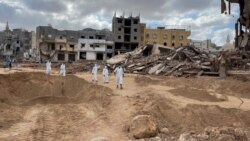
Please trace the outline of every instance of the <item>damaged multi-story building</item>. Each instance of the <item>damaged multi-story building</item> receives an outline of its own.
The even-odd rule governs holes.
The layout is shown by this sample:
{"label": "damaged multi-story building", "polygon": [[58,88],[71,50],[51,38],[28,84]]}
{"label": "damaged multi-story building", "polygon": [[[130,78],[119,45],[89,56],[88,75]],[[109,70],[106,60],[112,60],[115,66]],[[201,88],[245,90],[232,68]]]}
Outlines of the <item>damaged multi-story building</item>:
{"label": "damaged multi-story building", "polygon": [[[61,30],[55,29],[51,26],[40,26],[36,28],[37,36],[37,46],[39,47],[40,53],[40,57],[42,61],[49,60],[56,62],[59,61],[66,62],[70,62],[80,60],[84,60],[90,58],[92,58],[88,60],[96,60],[102,58],[102,60],[106,60],[107,53],[111,53],[112,57],[113,55],[113,45],[112,43],[108,44],[103,41],[112,41],[112,35],[111,31],[105,30],[99,30],[91,29],[89,28],[77,31],[69,30]],[[100,46],[104,44],[107,45],[111,45],[110,50],[103,50],[99,51],[97,46],[99,43],[99,47]],[[93,42],[92,43],[95,48],[91,49],[87,48],[83,47],[84,43],[87,47],[89,42]],[[84,56],[88,55],[88,57]],[[109,51],[111,52],[106,52]],[[93,53],[88,53],[91,52]]]}
{"label": "damaged multi-story building", "polygon": [[26,30],[22,29],[15,29],[11,30],[7,21],[6,27],[4,31],[0,32],[0,52],[3,57],[9,57],[14,58],[17,60],[23,59],[25,57],[30,57],[31,51],[30,53],[31,48],[32,40],[31,41],[32,33]]}
{"label": "damaged multi-story building", "polygon": [[189,36],[191,35],[191,31],[187,29],[183,28],[182,29],[178,28],[172,28],[158,27],[155,29],[146,28],[144,34],[144,39],[145,44],[157,44],[166,46],[171,47],[188,46],[190,45],[190,41]]}
{"label": "damaged multi-story building", "polygon": [[101,30],[97,30],[89,28],[88,28],[78,32],[80,33],[80,37],[78,41],[78,49],[79,47],[78,55],[78,59],[81,60],[105,60],[111,58],[113,55],[114,57],[114,45],[112,33],[108,30],[107,29]]}
{"label": "damaged multi-story building", "polygon": [[59,30],[55,29],[51,26],[40,26],[36,28],[37,47],[39,48],[41,61],[49,60],[57,62],[58,61],[75,61],[76,59],[76,53],[77,55],[76,49],[78,38],[78,33],[77,31],[63,30]]}
{"label": "damaged multi-story building", "polygon": [[236,23],[235,24],[235,45],[236,49],[241,50],[249,51],[250,49],[250,11],[250,1],[248,0],[221,0],[221,13],[229,14],[230,16],[231,12],[231,5],[235,3],[239,4],[239,8],[240,14],[238,19]]}
{"label": "damaged multi-story building", "polygon": [[115,46],[115,54],[122,53],[126,52],[131,51],[143,44],[143,37],[145,26],[145,24],[141,23],[140,22],[140,16],[137,16],[133,17],[132,14],[128,17],[123,16],[117,17],[115,12],[113,17],[112,24],[112,29]]}

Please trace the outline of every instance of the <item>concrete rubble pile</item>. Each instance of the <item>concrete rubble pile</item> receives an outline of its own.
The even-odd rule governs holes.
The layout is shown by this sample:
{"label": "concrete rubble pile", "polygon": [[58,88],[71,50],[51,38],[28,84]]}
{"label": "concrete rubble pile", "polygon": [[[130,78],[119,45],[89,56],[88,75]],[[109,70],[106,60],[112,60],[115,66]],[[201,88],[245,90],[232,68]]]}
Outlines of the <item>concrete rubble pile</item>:
{"label": "concrete rubble pile", "polygon": [[228,67],[232,70],[250,70],[250,52],[248,51],[239,51],[235,52],[231,52],[227,54],[228,61],[227,59],[227,61],[231,63],[228,63]]}
{"label": "concrete rubble pile", "polygon": [[148,45],[143,47],[135,50],[135,51],[115,56],[109,60],[107,60],[107,64],[112,67],[118,64],[122,64],[126,71],[126,72],[133,73],[149,74],[156,75],[175,75],[180,76],[186,74],[200,74],[198,73],[207,74],[217,74],[218,70],[217,71],[214,63],[213,63],[217,56],[203,52],[196,48],[192,47],[167,48],[163,48],[163,53],[158,54],[154,54],[147,56],[145,56]]}
{"label": "concrete rubble pile", "polygon": [[[79,61],[72,63],[68,63],[66,64],[67,68],[67,73],[70,74],[75,74],[77,72],[90,72],[91,69],[92,71],[93,66],[98,62],[92,61]],[[57,68],[61,67],[60,66],[60,64],[57,64]]]}
{"label": "concrete rubble pile", "polygon": [[[220,71],[221,65],[228,69],[237,70],[250,69],[250,61],[245,57],[244,59],[244,53],[240,52],[229,53],[225,52],[216,55],[201,50],[197,48],[190,46],[186,47],[170,48],[166,47],[159,49],[161,50],[159,54],[152,54],[148,53],[149,51],[149,46],[147,45],[130,52],[126,53],[117,55],[107,61],[107,63],[112,69],[117,65],[122,65],[125,69],[126,72],[131,73],[143,74],[160,75],[173,75],[177,76],[190,75],[208,75],[219,76],[221,72]],[[246,57],[250,55],[245,52]],[[230,64],[227,63],[230,62]]]}
{"label": "concrete rubble pile", "polygon": [[179,140],[180,141],[248,141],[248,138],[246,133],[243,129],[239,128],[231,127],[219,127],[221,128],[215,127],[208,127],[204,129],[203,133],[199,134],[193,133],[195,132],[184,133],[180,135]]}

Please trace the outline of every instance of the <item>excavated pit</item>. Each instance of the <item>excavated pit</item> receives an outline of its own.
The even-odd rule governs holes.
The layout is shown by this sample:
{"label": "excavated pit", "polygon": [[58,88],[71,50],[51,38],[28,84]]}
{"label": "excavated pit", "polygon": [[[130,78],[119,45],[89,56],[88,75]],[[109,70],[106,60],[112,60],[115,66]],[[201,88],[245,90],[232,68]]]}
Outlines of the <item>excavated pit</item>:
{"label": "excavated pit", "polygon": [[[67,77],[51,76],[47,76],[42,73],[15,73],[8,75],[0,75],[0,115],[1,113],[0,122],[0,140],[59,140],[63,139],[70,140],[76,139],[81,135],[78,131],[83,129],[78,129],[85,126],[90,127],[92,121],[105,114],[102,112],[110,103],[110,99],[109,95],[113,92],[109,88],[98,86],[72,75],[68,75]],[[63,138],[65,133],[71,133],[71,137]]]}
{"label": "excavated pit", "polygon": [[112,92],[109,89],[101,86],[94,85],[82,79],[78,78],[74,76],[61,77],[55,76],[46,76],[42,73],[16,73],[9,75],[0,75],[0,103],[3,103],[13,105],[17,105],[30,106],[36,104],[59,104],[74,103],[78,103],[96,101],[101,100],[98,98],[109,98],[106,96]]}
{"label": "excavated pit", "polygon": [[[221,94],[230,96],[237,95],[247,98],[249,96],[244,93],[248,88],[245,86],[249,83],[232,80],[231,79],[220,81],[212,79],[170,79],[139,77],[126,77],[127,87],[123,90],[116,89],[112,84],[102,86],[94,84],[73,75],[68,75],[67,77],[53,76],[47,76],[42,73],[15,73],[8,75],[0,75],[0,140],[8,141],[17,140],[84,140],[88,141],[94,138],[105,137],[112,141],[121,141],[134,140],[128,134],[127,127],[133,118],[138,115],[150,115],[156,119],[159,129],[165,128],[169,129],[169,135],[158,134],[159,137],[172,141],[176,141],[182,133],[189,131],[200,133],[207,127],[221,127],[225,126],[232,127],[236,126],[245,129],[250,135],[250,115],[249,110],[243,110],[235,108],[229,108],[218,106],[221,103],[231,101],[220,101],[208,94],[212,90]],[[235,93],[238,91],[232,87],[223,91],[224,84],[238,85],[243,84],[238,88],[242,93]],[[181,101],[185,102],[186,99],[191,99],[194,103],[183,106]],[[83,74],[86,78],[91,78],[90,74]],[[110,81],[115,83],[115,79],[111,77]],[[205,102],[213,103],[206,106]],[[216,83],[216,87],[212,85]],[[119,95],[121,92],[123,96]]]}

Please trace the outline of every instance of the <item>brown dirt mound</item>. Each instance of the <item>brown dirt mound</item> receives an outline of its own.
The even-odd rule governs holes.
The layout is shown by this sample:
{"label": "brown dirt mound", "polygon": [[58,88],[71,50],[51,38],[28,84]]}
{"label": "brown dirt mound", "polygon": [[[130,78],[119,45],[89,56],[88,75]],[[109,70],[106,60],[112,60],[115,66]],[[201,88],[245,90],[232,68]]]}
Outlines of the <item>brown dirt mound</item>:
{"label": "brown dirt mound", "polygon": [[161,82],[160,77],[159,79],[156,75],[155,77],[154,75],[155,79],[145,76],[138,76],[135,78],[135,82],[140,86],[147,86],[151,84],[154,84],[155,85]]}
{"label": "brown dirt mound", "polygon": [[42,104],[59,104],[59,103],[63,104],[71,102],[78,103],[88,101],[95,100],[99,98],[107,98],[107,94],[111,93],[110,89],[100,86],[94,85],[82,79],[80,79],[72,75],[66,77],[50,76],[46,76],[42,73],[17,73],[10,75],[0,75],[0,102],[3,103],[17,105],[30,105],[39,103]]}
{"label": "brown dirt mound", "polygon": [[[24,115],[26,111],[32,109],[32,107],[42,105],[46,106],[51,107],[55,106],[53,113],[55,114],[59,111],[61,115],[55,115],[67,121],[67,116],[62,115],[68,114],[70,115],[74,112],[73,118],[78,115],[76,105],[69,108],[67,104],[75,105],[76,104],[86,104],[86,113],[80,115],[84,118],[84,117],[87,112],[92,112],[97,114],[101,113],[102,109],[110,104],[110,97],[107,95],[112,93],[111,89],[89,83],[86,81],[72,75],[68,75],[67,77],[50,76],[46,77],[44,73],[16,73],[9,75],[0,75],[0,115],[1,113],[0,122],[0,131],[3,131],[11,127],[11,126],[24,120]],[[44,114],[41,112],[39,118]],[[13,140],[17,140],[15,137]],[[58,120],[58,122],[62,120]]]}
{"label": "brown dirt mound", "polygon": [[202,101],[217,102],[221,101],[221,100],[210,94],[208,93],[210,92],[205,91],[205,90],[185,88],[178,88],[180,89],[176,89],[170,90],[170,92],[177,96],[182,96],[188,98],[197,100]]}
{"label": "brown dirt mound", "polygon": [[225,109],[218,106],[194,105],[188,105],[184,108],[180,109],[175,107],[169,100],[162,97],[158,97],[158,98],[154,96],[153,100],[140,108],[143,110],[137,114],[144,114],[151,115],[156,118],[160,129],[166,127],[170,130],[171,134],[178,136],[181,133],[188,131],[200,131],[209,126],[217,127],[228,126],[233,126],[234,123],[240,123],[244,127],[250,127],[250,112],[243,111],[236,109]]}
{"label": "brown dirt mound", "polygon": [[249,91],[250,93],[250,83],[249,81],[247,82],[242,81],[231,78],[230,77],[225,79],[213,78],[207,78],[203,77],[205,78],[176,78],[175,80],[169,79],[167,79],[164,81],[165,85],[174,86],[172,87],[177,87],[181,85],[185,87],[188,87],[202,89],[206,89],[206,90],[210,89],[222,94],[235,96],[239,96],[245,98],[250,98]]}
{"label": "brown dirt mound", "polygon": [[235,96],[238,96],[244,98],[250,98],[250,81],[245,81],[241,80],[241,77],[228,77],[225,79],[213,78],[209,77],[191,78],[183,78],[169,77],[163,76],[160,78],[156,77],[156,79],[153,79],[149,77],[145,76],[140,76],[135,79],[135,81],[141,86],[145,86],[148,84],[169,86],[175,88],[192,88],[208,90],[213,90],[220,94]]}

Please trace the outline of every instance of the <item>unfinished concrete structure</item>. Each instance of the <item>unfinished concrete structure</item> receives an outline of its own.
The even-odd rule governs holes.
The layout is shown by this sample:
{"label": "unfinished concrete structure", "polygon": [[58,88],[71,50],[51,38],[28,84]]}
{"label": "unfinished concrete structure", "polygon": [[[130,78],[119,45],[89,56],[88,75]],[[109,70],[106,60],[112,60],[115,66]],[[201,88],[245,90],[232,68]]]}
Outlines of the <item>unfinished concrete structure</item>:
{"label": "unfinished concrete structure", "polygon": [[[81,56],[79,52],[81,51],[81,46],[79,47],[78,40],[81,39],[87,39],[108,40],[112,40],[112,35],[111,31],[105,30],[97,30],[89,28],[77,31],[69,30],[61,30],[55,29],[51,26],[40,26],[36,28],[37,36],[37,45],[39,49],[41,58],[42,61],[49,60],[56,62],[60,61],[62,62],[66,62],[70,61],[70,62],[79,60]],[[112,48],[113,50],[113,45]]]}
{"label": "unfinished concrete structure", "polygon": [[22,59],[24,56],[24,52],[26,55],[27,53],[29,58],[31,46],[31,32],[26,31],[28,30],[20,29],[15,29],[11,30],[9,26],[8,22],[7,22],[5,30],[2,32],[0,32],[0,52],[4,57],[8,56],[12,58],[14,58],[18,60]]}
{"label": "unfinished concrete structure", "polygon": [[[250,1],[248,0],[225,0],[227,1],[221,0],[221,11],[222,13],[231,14],[231,3],[238,3],[240,8],[240,15],[235,25],[235,36],[236,34],[235,41],[235,47],[239,50],[244,50],[249,51],[250,49]],[[227,6],[226,7],[226,1],[227,3],[229,5]],[[228,10],[227,8],[228,7]]]}
{"label": "unfinished concrete structure", "polygon": [[123,53],[128,52],[135,49],[136,48],[142,43],[143,39],[142,39],[143,37],[145,24],[141,24],[140,21],[140,16],[133,17],[132,14],[128,17],[123,16],[117,17],[115,13],[113,17],[112,24],[112,28],[113,36],[115,44],[115,54],[118,54],[118,52]]}

